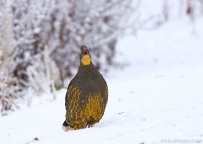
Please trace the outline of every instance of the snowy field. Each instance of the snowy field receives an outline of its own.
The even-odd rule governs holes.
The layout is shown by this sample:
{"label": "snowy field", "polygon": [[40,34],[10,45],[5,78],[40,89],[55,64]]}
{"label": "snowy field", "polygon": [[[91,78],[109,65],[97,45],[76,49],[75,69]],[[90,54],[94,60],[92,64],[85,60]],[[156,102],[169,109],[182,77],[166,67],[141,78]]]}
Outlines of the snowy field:
{"label": "snowy field", "polygon": [[61,127],[65,117],[65,108],[64,103],[66,89],[57,92],[57,99],[53,101],[51,95],[45,95],[41,98],[34,97],[30,108],[26,108],[26,104],[22,105],[20,109],[4,117],[0,116],[0,144],[142,144],[152,144],[172,142],[175,143],[203,143],[203,19],[196,20],[193,25],[187,18],[183,19],[170,21],[157,29],[149,31],[142,31],[138,32],[136,37],[128,36],[121,38],[117,46],[119,53],[117,59],[120,61],[128,61],[128,66],[124,70],[112,69],[105,77],[109,87],[109,99],[103,119],[93,127],[80,130],[66,132],[62,131]]}

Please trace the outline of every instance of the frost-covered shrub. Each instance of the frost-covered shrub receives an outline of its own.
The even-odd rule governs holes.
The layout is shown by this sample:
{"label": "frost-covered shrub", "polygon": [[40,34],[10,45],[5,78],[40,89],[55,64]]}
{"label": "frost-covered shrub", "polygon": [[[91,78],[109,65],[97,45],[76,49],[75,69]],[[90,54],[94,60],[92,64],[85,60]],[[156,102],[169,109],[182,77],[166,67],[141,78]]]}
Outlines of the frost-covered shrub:
{"label": "frost-covered shrub", "polygon": [[[32,62],[34,60],[33,56],[41,52],[46,44],[49,48],[49,53],[51,57],[56,63],[60,71],[60,79],[62,80],[67,77],[72,75],[73,71],[77,70],[79,55],[79,49],[80,45],[85,45],[89,46],[95,65],[99,68],[106,69],[107,65],[113,65],[113,58],[115,54],[115,45],[117,41],[117,37],[124,31],[126,24],[126,20],[128,15],[131,10],[131,0],[99,0],[101,1],[89,0],[86,1],[82,0],[73,1],[51,0],[34,1],[26,0],[13,0],[12,7],[14,21],[14,29],[15,37],[18,42],[19,51],[17,57],[20,61],[16,68],[15,74],[22,79],[26,83],[28,80],[26,69]],[[29,52],[30,57],[25,56]]]}
{"label": "frost-covered shrub", "polygon": [[[6,83],[6,78],[3,72],[0,72],[0,110],[3,115],[4,111],[12,109],[11,108],[11,104],[9,100],[7,99],[6,98],[6,93],[5,91],[7,86]],[[2,51],[0,51],[0,58],[2,55]],[[1,65],[1,60],[0,63]]]}
{"label": "frost-covered shrub", "polygon": [[53,60],[52,61],[49,55],[47,46],[46,45],[43,52],[36,55],[34,57],[35,62],[31,65],[27,67],[28,79],[29,79],[30,87],[34,93],[32,94],[39,95],[43,93],[48,93],[52,92],[53,95],[55,100],[55,82],[57,82],[59,78],[59,72],[58,68]]}
{"label": "frost-covered shrub", "polygon": [[22,94],[23,91],[19,83],[20,79],[19,79],[13,75],[13,71],[14,71],[17,64],[17,61],[14,59],[17,53],[17,46],[16,41],[14,38],[13,33],[12,16],[10,10],[10,5],[8,1],[7,2],[4,6],[4,7],[0,5],[1,10],[0,19],[0,53],[1,51],[0,59],[1,63],[0,64],[0,107],[2,114],[6,114],[4,112],[12,109],[12,105],[13,106],[19,107],[15,104],[14,99],[15,99]]}

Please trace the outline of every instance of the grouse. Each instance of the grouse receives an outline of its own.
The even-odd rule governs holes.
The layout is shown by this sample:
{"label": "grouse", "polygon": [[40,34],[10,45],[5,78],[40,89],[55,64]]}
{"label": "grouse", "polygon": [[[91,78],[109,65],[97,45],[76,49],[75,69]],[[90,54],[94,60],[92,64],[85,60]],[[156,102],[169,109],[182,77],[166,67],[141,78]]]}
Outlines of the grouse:
{"label": "grouse", "polygon": [[68,86],[67,92],[65,97],[66,117],[66,118],[62,126],[63,131],[82,129],[88,127],[86,126],[90,127],[96,123],[100,121],[103,116],[107,104],[108,98],[108,88],[107,84],[105,80],[94,65],[91,60],[91,56],[87,47],[88,46],[81,46],[80,65],[77,73],[73,79],[71,81]]}

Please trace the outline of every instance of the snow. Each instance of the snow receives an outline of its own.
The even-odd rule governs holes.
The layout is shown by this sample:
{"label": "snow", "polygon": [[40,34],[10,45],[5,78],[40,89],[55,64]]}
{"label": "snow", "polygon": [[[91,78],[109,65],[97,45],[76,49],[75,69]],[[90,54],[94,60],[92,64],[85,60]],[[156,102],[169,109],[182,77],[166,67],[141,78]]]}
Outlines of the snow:
{"label": "snow", "polygon": [[121,70],[116,69],[112,69],[108,75],[105,75],[109,88],[109,101],[104,115],[101,121],[90,128],[66,132],[62,131],[61,127],[65,117],[65,89],[56,92],[56,100],[51,96],[47,94],[41,97],[33,97],[31,105],[28,109],[26,104],[22,105],[20,109],[6,116],[0,117],[0,143],[3,144],[57,144],[69,143],[72,144],[105,144],[134,144],[147,143],[151,144],[172,142],[187,143],[191,142],[198,143],[203,143],[203,44],[203,18],[197,19],[195,23],[191,23],[187,17],[180,19],[173,19],[157,29],[149,31],[138,31],[137,36],[127,36],[120,38],[117,47],[118,53],[123,55],[117,55],[118,61],[128,61],[128,66]]}

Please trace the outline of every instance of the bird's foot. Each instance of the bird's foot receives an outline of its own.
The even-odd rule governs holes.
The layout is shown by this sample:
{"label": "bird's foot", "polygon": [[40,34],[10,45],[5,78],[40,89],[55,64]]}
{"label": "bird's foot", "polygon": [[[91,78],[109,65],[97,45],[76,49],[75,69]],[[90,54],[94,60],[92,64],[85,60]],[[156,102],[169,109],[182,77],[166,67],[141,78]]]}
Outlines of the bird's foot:
{"label": "bird's foot", "polygon": [[94,126],[90,124],[87,124],[88,129],[89,128]]}

